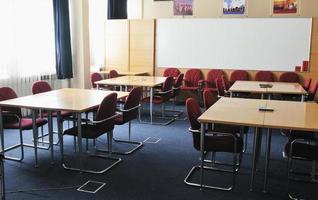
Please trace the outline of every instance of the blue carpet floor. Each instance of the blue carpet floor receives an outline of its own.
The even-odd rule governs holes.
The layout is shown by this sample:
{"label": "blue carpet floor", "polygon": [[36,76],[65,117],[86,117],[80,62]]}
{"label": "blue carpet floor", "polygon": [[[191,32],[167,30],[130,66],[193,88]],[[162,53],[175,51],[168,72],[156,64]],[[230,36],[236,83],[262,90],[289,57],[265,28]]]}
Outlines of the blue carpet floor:
{"label": "blue carpet floor", "polygon": [[[33,148],[25,148],[26,155],[22,163],[5,160],[6,199],[52,199],[85,200],[92,199],[109,200],[174,199],[187,200],[202,199],[225,200],[234,199],[238,200],[261,199],[287,199],[287,185],[286,160],[282,156],[283,147],[287,139],[276,130],[273,134],[268,188],[270,192],[266,194],[262,193],[264,162],[264,151],[262,151],[258,171],[255,182],[255,191],[249,192],[249,185],[252,156],[253,129],[250,129],[247,152],[243,156],[242,167],[238,174],[235,189],[229,192],[225,192],[213,190],[202,190],[184,185],[183,180],[191,167],[199,162],[198,158],[199,154],[192,146],[192,137],[187,130],[189,125],[187,121],[176,121],[167,126],[161,126],[142,124],[135,120],[132,125],[132,139],[142,141],[149,137],[161,140],[157,143],[146,143],[140,150],[129,156],[120,156],[124,161],[110,171],[103,174],[97,175],[67,171],[61,167],[59,146],[55,146],[55,165],[50,164],[50,152],[46,150],[39,150],[39,168],[33,168],[34,160]],[[303,195],[309,199],[318,199],[317,185],[300,183],[291,185],[295,192]],[[99,181],[107,184],[95,194],[84,193],[75,190],[88,180]],[[231,181],[231,176],[214,173],[207,174],[206,182],[216,184]],[[77,164],[73,148],[73,138],[65,136],[65,151],[68,159],[72,163]],[[5,130],[6,146],[18,141],[18,132]],[[84,163],[89,167],[101,168],[105,165],[104,161],[91,158],[85,158]],[[128,125],[115,127],[114,133],[115,137],[123,138],[127,137]],[[100,147],[106,144],[106,136],[102,136],[97,143]],[[24,136],[26,141],[31,142],[31,131],[25,131]],[[124,145],[114,144],[114,149],[128,148]],[[217,158],[226,160],[229,156],[220,154]],[[298,165],[305,169],[310,170],[310,165]],[[18,156],[19,149],[9,153]],[[92,148],[92,142],[89,147]]]}

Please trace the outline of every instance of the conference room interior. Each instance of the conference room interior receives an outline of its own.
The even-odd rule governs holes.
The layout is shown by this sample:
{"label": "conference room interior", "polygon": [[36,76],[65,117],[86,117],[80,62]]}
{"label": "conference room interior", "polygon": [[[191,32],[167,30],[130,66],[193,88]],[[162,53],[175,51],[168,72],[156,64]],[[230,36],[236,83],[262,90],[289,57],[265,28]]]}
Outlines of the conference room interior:
{"label": "conference room interior", "polygon": [[[317,199],[318,157],[318,0],[293,0],[292,11],[284,10],[283,0],[243,0],[235,1],[244,4],[239,9],[223,7],[234,1],[170,0],[1,0],[0,5],[0,143],[0,199],[207,199]],[[182,16],[173,6],[186,4],[186,13]],[[275,11],[274,4],[284,11]]]}

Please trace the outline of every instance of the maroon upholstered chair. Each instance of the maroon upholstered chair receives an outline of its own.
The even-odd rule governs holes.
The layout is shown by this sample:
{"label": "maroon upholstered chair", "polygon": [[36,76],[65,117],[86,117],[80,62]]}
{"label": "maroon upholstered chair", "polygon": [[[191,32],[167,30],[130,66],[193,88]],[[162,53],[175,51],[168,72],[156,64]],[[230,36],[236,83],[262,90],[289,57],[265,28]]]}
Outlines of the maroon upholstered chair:
{"label": "maroon upholstered chair", "polygon": [[201,70],[197,69],[191,69],[187,71],[186,72],[184,78],[184,86],[181,87],[181,90],[196,91],[197,91],[201,88],[199,88],[199,83],[202,79],[203,81],[203,76]]}
{"label": "maroon upholstered chair", "polygon": [[307,80],[306,78],[303,85],[302,85],[304,89],[308,92],[308,91],[310,87],[310,83],[311,85],[312,79],[311,78],[307,78]]}
{"label": "maroon upholstered chair", "polygon": [[219,77],[215,80],[217,92],[219,97],[225,96],[229,96],[228,92],[225,85],[224,77],[222,76],[220,77]]}
{"label": "maroon upholstered chair", "polygon": [[172,77],[176,78],[180,75],[178,74],[181,74],[180,70],[176,68],[166,68],[164,71],[163,76],[166,77],[172,76]]}
{"label": "maroon upholstered chair", "polygon": [[[235,184],[235,179],[237,172],[239,168],[237,165],[237,158],[241,159],[242,151],[243,147],[243,143],[242,139],[234,134],[230,133],[221,132],[209,132],[205,134],[204,141],[203,151],[208,152],[216,153],[221,152],[233,153],[233,170],[221,170],[220,168],[205,166],[206,163],[205,158],[200,158],[201,162],[201,165],[197,165],[192,168],[184,180],[184,183],[191,186],[208,188],[209,189],[225,190],[226,191],[232,190]],[[203,180],[201,178],[200,183],[195,182],[191,182],[189,180],[196,170],[224,171],[228,173],[233,173],[232,185],[225,188],[219,187],[203,184]],[[186,106],[188,117],[190,124],[189,130],[192,135],[193,139],[193,145],[196,150],[200,151],[201,142],[200,141],[200,124],[197,120],[200,115],[202,114],[198,103],[194,98],[189,98],[186,102]]]}
{"label": "maroon upholstered chair", "polygon": [[[2,107],[3,123],[3,128],[6,129],[19,129],[20,143],[6,148],[2,147],[4,153],[9,151],[20,147],[21,149],[21,157],[19,158],[5,156],[6,159],[17,161],[22,161],[24,158],[24,148],[22,147],[35,147],[37,143],[37,140],[33,134],[33,138],[34,144],[30,145],[23,142],[23,136],[22,132],[25,130],[32,130],[33,128],[33,123],[32,119],[28,118],[22,116],[21,109],[21,108],[6,107]],[[0,90],[0,101],[2,101],[16,98],[18,97],[16,93],[12,88],[6,87],[1,87]],[[36,118],[35,124],[37,128],[41,127],[47,124],[47,120],[46,120],[42,118]],[[35,154],[35,157],[37,161],[37,154]],[[38,148],[40,148],[39,145]]]}
{"label": "maroon upholstered chair", "polygon": [[91,82],[92,88],[96,89],[97,87],[98,86],[94,83],[97,81],[103,80],[103,78],[101,74],[97,72],[95,72],[91,74]]}
{"label": "maroon upholstered chair", "polygon": [[[310,139],[308,138],[290,137],[288,142],[285,146],[285,150],[284,152],[288,159],[288,185],[287,183],[288,189],[288,194],[290,199],[302,199],[304,198],[299,198],[299,194],[297,194],[298,198],[295,198],[295,189],[292,190],[294,194],[292,194],[289,186],[291,181],[293,180],[305,182],[316,183],[318,182],[316,172],[316,166],[315,164],[318,160],[318,142],[317,138],[311,137]],[[312,166],[311,171],[306,173],[298,171],[296,167],[292,170],[292,166],[296,165],[296,163],[300,163],[299,161],[306,162],[311,162]],[[312,132],[308,132],[305,134],[313,136],[316,133]],[[292,163],[293,160],[297,160],[299,162]],[[301,179],[300,175],[304,176]],[[295,177],[292,175],[297,174]],[[302,169],[307,169],[306,167]]]}
{"label": "maroon upholstered chair", "polygon": [[[64,168],[71,170],[80,171],[90,173],[98,174],[103,173],[109,170],[120,162],[121,162],[121,158],[112,157],[112,149],[113,131],[115,124],[115,119],[118,115],[117,116],[116,111],[117,93],[111,93],[105,97],[99,106],[97,111],[95,120],[85,124],[80,124],[82,132],[82,138],[92,139],[94,140],[98,138],[106,133],[107,135],[107,140],[108,156],[99,155],[94,155],[94,157],[113,160],[114,162],[109,166],[101,170],[93,170],[81,169],[67,166],[64,159],[64,146],[63,141],[61,142],[62,154],[62,163]],[[78,137],[78,126],[76,126],[71,128],[64,131],[64,135],[74,136]]]}
{"label": "maroon upholstered chair", "polygon": [[279,78],[279,82],[285,82],[294,83],[298,83],[299,81],[299,77],[297,73],[293,72],[286,72],[282,74],[281,74]]}
{"label": "maroon upholstered chair", "polygon": [[274,80],[274,76],[272,72],[270,71],[258,71],[255,76],[255,81],[260,81],[269,82],[273,82]]}
{"label": "maroon upholstered chair", "polygon": [[235,81],[239,81],[239,80],[243,81],[247,81],[249,80],[249,76],[247,71],[243,70],[234,70],[231,74],[230,79],[230,83],[233,84],[234,84]]}
{"label": "maroon upholstered chair", "polygon": [[173,94],[172,99],[173,97],[174,101],[176,101],[176,97],[180,94],[180,91],[182,86],[184,75],[183,73],[182,73],[178,75],[174,82],[173,87]]}
{"label": "maroon upholstered chair", "polygon": [[109,74],[109,78],[114,78],[119,77],[119,75],[117,71],[115,70],[110,70]]}
{"label": "maroon upholstered chair", "polygon": [[[50,85],[47,81],[41,80],[33,83],[32,88],[32,92],[34,95],[37,94],[51,91],[52,89]],[[61,111],[60,113],[62,121],[63,120],[69,120],[71,116],[72,118],[73,113],[68,111]],[[43,139],[45,137],[49,135],[47,132],[47,134],[43,134],[43,127],[41,127],[41,136],[38,137],[38,139],[42,139],[42,140],[37,141],[40,143],[49,144],[49,142],[44,140]],[[48,112],[45,110],[41,110],[40,113],[41,118],[48,118]],[[57,117],[57,112],[53,112],[51,113],[52,117]],[[54,143],[56,145],[58,145],[59,141]],[[57,132],[56,133],[57,135]]]}
{"label": "maroon upholstered chair", "polygon": [[313,101],[315,100],[315,96],[317,92],[318,85],[318,81],[316,81],[312,84],[311,85],[308,91],[307,101]]}
{"label": "maroon upholstered chair", "polygon": [[206,110],[210,108],[218,99],[217,94],[218,96],[217,92],[214,92],[206,90],[203,92],[203,96],[204,106]]}
{"label": "maroon upholstered chair", "polygon": [[203,81],[204,86],[204,90],[215,91],[217,91],[216,85],[215,81],[217,77],[218,78],[225,75],[223,70],[217,69],[212,69],[214,70],[210,70],[208,73],[205,81]]}
{"label": "maroon upholstered chair", "polygon": [[135,87],[137,88],[133,88],[126,99],[126,101],[122,109],[121,108],[117,109],[119,114],[115,119],[115,124],[118,125],[122,125],[128,123],[128,140],[122,140],[114,139],[114,141],[122,143],[125,143],[137,145],[137,146],[130,150],[125,152],[114,152],[114,153],[127,155],[132,153],[143,146],[143,142],[132,141],[131,138],[131,121],[137,118],[138,116],[139,109],[142,96],[143,92],[143,88],[141,87]]}
{"label": "maroon upholstered chair", "polygon": [[[165,103],[169,101],[173,96],[173,87],[174,81],[173,77],[167,77],[164,83],[163,83],[161,91],[156,91],[154,94],[152,103],[154,104],[161,105],[161,112],[162,118],[165,118]],[[163,123],[159,123],[162,125],[167,125],[171,123],[171,122],[175,120],[175,118],[172,118],[167,121],[169,122]],[[143,103],[150,103],[150,97],[147,97],[142,100]]]}

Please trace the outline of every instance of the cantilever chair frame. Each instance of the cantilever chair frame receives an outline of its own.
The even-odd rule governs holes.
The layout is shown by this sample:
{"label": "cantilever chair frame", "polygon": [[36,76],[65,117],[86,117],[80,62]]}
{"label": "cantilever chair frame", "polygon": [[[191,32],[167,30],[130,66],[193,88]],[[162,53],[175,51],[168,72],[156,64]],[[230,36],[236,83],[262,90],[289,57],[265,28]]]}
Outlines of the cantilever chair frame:
{"label": "cantilever chair frame", "polygon": [[[235,188],[236,178],[237,172],[239,171],[241,160],[240,162],[242,153],[232,153],[233,155],[233,165],[230,165],[234,168],[232,170],[224,169],[219,168],[211,166],[212,167],[204,166],[204,163],[209,163],[212,161],[207,161],[202,158],[199,159],[201,160],[203,159],[203,163],[202,160],[200,164],[193,166],[185,178],[184,181],[185,184],[190,186],[204,188],[208,189],[212,189],[224,191],[230,191]],[[232,184],[227,187],[223,187],[212,185],[207,185],[203,183],[203,177],[204,171],[216,171],[228,173],[232,173],[233,174],[232,179]],[[233,134],[229,133],[213,132],[208,132],[204,134],[206,135],[204,136],[215,136],[219,135],[226,136],[230,136],[234,138],[234,152],[238,152],[237,149],[237,136]],[[196,170],[200,170],[201,172],[201,176],[200,181],[199,183],[195,182],[191,182],[189,179],[192,177]],[[190,127],[189,130],[192,133],[200,134],[201,132],[198,130],[192,130]],[[239,156],[239,162],[237,162],[238,158]],[[223,165],[225,164],[220,164]]]}
{"label": "cantilever chair frame", "polygon": [[[98,154],[92,154],[88,156],[111,160],[115,161],[112,164],[101,170],[96,170],[82,169],[74,167],[68,166],[65,161],[64,152],[64,148],[63,135],[60,136],[61,145],[61,160],[63,168],[69,170],[82,172],[96,174],[101,174],[109,170],[121,162],[122,160],[121,158],[117,158],[112,156],[112,147],[113,131],[109,131],[108,133],[107,131],[107,144],[108,154],[107,156]],[[91,121],[85,123],[87,123],[93,125],[99,124],[115,118],[119,115],[117,114],[114,115],[109,117],[105,119],[98,121]],[[82,123],[81,124],[81,120],[79,117],[78,128],[79,130]],[[106,151],[104,150],[97,149],[95,150],[102,151]],[[60,116],[58,113],[58,118],[60,118]],[[62,127],[61,124],[60,127]],[[79,145],[81,145],[80,142]],[[83,155],[78,155],[81,156]]]}

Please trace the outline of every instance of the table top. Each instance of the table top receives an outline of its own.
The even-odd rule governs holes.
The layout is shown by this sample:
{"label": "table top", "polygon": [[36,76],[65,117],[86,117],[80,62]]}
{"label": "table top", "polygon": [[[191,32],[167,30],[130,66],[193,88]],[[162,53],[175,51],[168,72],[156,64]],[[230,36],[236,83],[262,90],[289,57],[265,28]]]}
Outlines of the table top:
{"label": "table top", "polygon": [[289,101],[267,101],[267,107],[275,110],[272,112],[267,112],[264,119],[264,126],[267,127],[274,128],[298,130],[309,131],[318,131],[318,104],[314,103],[295,102]]}
{"label": "table top", "polygon": [[[148,72],[138,71],[117,71],[119,75],[124,76],[131,76],[144,75],[148,74]],[[111,70],[104,70],[102,71],[97,72],[99,73],[108,75]]]}
{"label": "table top", "polygon": [[[267,100],[252,99],[236,98],[228,98],[224,97],[219,100],[199,117],[198,121],[201,123],[218,123],[235,125],[270,128],[287,129],[310,131],[318,131],[318,104],[313,103],[285,101]],[[260,107],[270,108],[274,110],[273,112],[267,111],[268,112],[258,111]]]}
{"label": "table top", "polygon": [[[249,81],[236,81],[231,87],[229,90],[231,92],[244,92],[261,93],[282,94],[294,94],[303,95],[307,94],[307,93],[299,83],[295,83],[275,82],[269,82]],[[261,89],[260,84],[269,84],[273,86],[269,88],[262,88]]]}
{"label": "table top", "polygon": [[98,84],[107,85],[116,85],[135,86],[154,87],[154,86],[162,84],[166,79],[166,77],[145,76],[144,76],[123,76],[114,78],[109,79],[105,79],[100,81],[95,82],[95,84],[100,85]]}
{"label": "table top", "polygon": [[232,98],[222,97],[212,106],[199,117],[198,120],[201,123],[216,123],[236,125],[245,126],[249,126],[258,127],[263,126],[263,123],[265,112],[261,112],[257,109],[266,106],[266,100],[250,99],[236,98]]}
{"label": "table top", "polygon": [[[69,111],[76,112],[84,112],[93,108],[99,105],[104,98],[106,96],[114,92],[114,91],[109,91],[86,89],[64,88],[65,89],[53,90],[48,92],[16,98],[4,101],[0,101],[0,106],[19,107],[34,109],[57,110]],[[121,92],[115,91],[118,94],[117,98],[119,99],[128,96],[129,92]]]}

